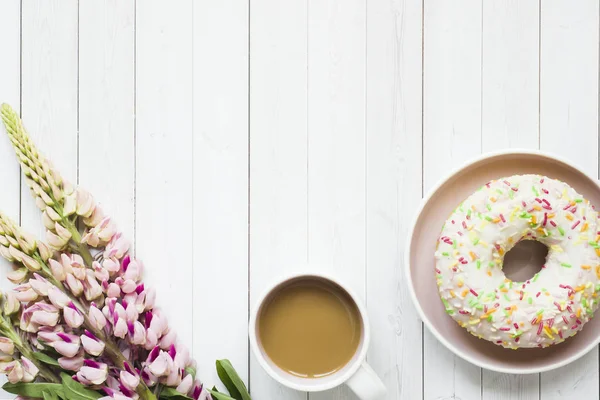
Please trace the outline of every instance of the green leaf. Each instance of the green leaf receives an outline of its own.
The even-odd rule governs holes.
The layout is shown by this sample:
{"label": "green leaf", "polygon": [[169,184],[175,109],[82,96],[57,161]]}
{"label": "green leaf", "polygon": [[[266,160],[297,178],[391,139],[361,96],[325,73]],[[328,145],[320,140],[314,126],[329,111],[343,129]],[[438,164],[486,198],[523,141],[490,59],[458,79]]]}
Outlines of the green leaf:
{"label": "green leaf", "polygon": [[56,360],[44,353],[40,352],[34,352],[33,355],[36,359],[46,364],[47,364],[60,367],[60,365],[57,360]]}
{"label": "green leaf", "polygon": [[63,390],[65,395],[68,400],[96,400],[104,396],[103,395],[95,391],[89,389],[80,383],[72,379],[68,374],[62,373],[61,375]]}
{"label": "green leaf", "polygon": [[44,400],[59,400],[59,399],[58,395],[54,392],[43,391],[42,394]]}
{"label": "green leaf", "polygon": [[8,393],[30,397],[38,398],[42,398],[44,392],[59,394],[63,394],[63,387],[61,384],[53,383],[17,383],[13,384],[8,382],[1,387]]}
{"label": "green leaf", "polygon": [[184,400],[192,400],[191,398],[177,391],[173,388],[169,387],[164,387],[160,393],[159,398],[162,399]]}
{"label": "green leaf", "polygon": [[214,390],[209,390],[214,400],[237,400],[231,397]]}
{"label": "green leaf", "polygon": [[217,360],[216,365],[217,373],[220,379],[227,389],[234,400],[252,400],[245,385],[235,370],[230,361],[225,359],[226,360]]}

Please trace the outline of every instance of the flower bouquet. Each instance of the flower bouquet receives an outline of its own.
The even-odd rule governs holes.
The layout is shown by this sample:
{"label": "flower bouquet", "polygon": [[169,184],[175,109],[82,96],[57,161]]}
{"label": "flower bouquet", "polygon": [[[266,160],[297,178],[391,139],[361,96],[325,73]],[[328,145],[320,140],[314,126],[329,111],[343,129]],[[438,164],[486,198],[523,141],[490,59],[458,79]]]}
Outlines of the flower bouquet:
{"label": "flower bouquet", "polygon": [[92,399],[217,399],[250,400],[249,393],[228,360],[217,361],[218,374],[230,395],[206,388],[196,377],[195,364],[185,346],[177,341],[176,332],[169,327],[165,316],[155,305],[155,291],[142,283],[143,263],[129,255],[129,242],[118,230],[110,217],[106,216],[88,192],[67,182],[39,152],[25,130],[16,112],[5,103],[1,108],[1,116],[29,187],[42,214],[42,221],[46,229],[46,242],[38,241],[0,211],[0,254],[14,264],[7,277],[16,287],[0,296],[0,370],[9,378],[3,390],[19,395],[19,399],[69,400]]}

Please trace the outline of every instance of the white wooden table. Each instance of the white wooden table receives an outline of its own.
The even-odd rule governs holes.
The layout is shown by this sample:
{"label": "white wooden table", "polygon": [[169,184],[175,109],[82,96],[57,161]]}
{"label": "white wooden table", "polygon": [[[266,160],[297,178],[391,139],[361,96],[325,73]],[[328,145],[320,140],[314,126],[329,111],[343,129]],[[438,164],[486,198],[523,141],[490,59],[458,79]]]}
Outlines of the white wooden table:
{"label": "white wooden table", "polygon": [[[158,288],[158,300],[198,361],[200,374],[207,383],[215,383],[214,359],[230,358],[249,385],[255,400],[354,399],[345,389],[309,396],[276,386],[248,353],[247,330],[248,307],[269,281],[302,262],[319,263],[354,286],[367,301],[374,333],[368,360],[384,379],[390,391],[389,399],[510,399],[599,399],[599,358],[596,350],[566,368],[538,375],[512,376],[482,370],[459,359],[440,345],[418,320],[403,281],[403,243],[412,217],[423,194],[451,168],[484,151],[510,147],[540,148],[574,160],[592,175],[598,175],[599,4],[593,0],[137,0],[1,0],[0,5],[0,100],[19,108],[32,136],[68,178],[90,189],[135,243],[136,254],[146,262],[148,282]],[[42,230],[38,213],[25,188],[7,140],[0,137],[0,208],[38,235]]]}

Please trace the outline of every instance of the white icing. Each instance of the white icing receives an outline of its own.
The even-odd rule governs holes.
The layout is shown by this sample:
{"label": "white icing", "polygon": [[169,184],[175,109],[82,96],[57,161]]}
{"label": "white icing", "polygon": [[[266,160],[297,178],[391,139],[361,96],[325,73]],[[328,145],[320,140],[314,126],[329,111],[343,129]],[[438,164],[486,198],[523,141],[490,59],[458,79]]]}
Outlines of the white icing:
{"label": "white icing", "polygon": [[[577,333],[592,316],[600,301],[600,258],[598,216],[592,205],[566,183],[537,175],[523,175],[504,178],[490,182],[466,199],[452,214],[443,227],[435,254],[437,281],[440,295],[445,305],[447,313],[472,334],[508,348],[531,347],[544,347],[561,342]],[[544,268],[527,282],[512,282],[506,278],[502,270],[503,255],[521,239],[537,240],[549,247],[549,251]]]}

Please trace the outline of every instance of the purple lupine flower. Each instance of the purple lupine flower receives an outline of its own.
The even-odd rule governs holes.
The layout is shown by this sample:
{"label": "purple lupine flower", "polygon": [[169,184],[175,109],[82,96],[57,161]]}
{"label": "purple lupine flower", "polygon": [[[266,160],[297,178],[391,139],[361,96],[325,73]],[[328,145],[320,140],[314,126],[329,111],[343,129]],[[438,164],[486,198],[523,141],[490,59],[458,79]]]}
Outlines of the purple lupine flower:
{"label": "purple lupine flower", "polygon": [[83,361],[83,365],[79,370],[76,375],[80,383],[87,385],[99,385],[105,382],[107,378],[108,374],[108,365],[104,363],[98,362],[93,360],[86,359]]}
{"label": "purple lupine flower", "polygon": [[59,353],[64,356],[69,357],[73,357],[79,352],[80,346],[80,340],[79,336],[62,332],[57,332],[56,334],[59,339],[49,344]]}
{"label": "purple lupine flower", "polygon": [[85,330],[83,335],[80,336],[80,339],[85,352],[93,356],[99,356],[103,352],[105,347],[105,343],[98,339],[94,334],[87,330]]}
{"label": "purple lupine flower", "polygon": [[68,326],[72,328],[77,328],[82,325],[84,321],[84,317],[76,307],[73,302],[69,302],[67,306],[63,308],[63,313],[64,319]]}
{"label": "purple lupine flower", "polygon": [[76,372],[83,366],[84,358],[84,353],[81,349],[74,357],[61,357],[57,360],[59,364],[63,369]]}
{"label": "purple lupine flower", "polygon": [[131,390],[135,390],[135,389],[140,383],[140,376],[138,372],[134,369],[133,369],[129,363],[125,362],[124,365],[125,370],[121,371],[119,376],[121,381],[122,385]]}

